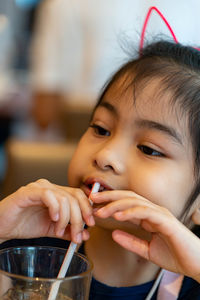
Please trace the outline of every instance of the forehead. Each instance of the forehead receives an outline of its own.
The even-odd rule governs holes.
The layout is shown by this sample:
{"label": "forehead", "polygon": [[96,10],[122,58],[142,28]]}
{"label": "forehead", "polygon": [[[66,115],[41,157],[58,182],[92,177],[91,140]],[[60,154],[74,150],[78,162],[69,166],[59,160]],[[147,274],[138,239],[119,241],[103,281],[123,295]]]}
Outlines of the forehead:
{"label": "forehead", "polygon": [[172,103],[172,93],[169,89],[165,89],[160,78],[155,78],[149,79],[145,81],[141,81],[136,83],[131,79],[129,75],[125,75],[122,77],[117,79],[109,88],[104,95],[102,101],[108,101],[118,107],[120,111],[127,110],[132,110],[137,111],[137,113],[149,114],[149,113],[157,115],[158,113],[167,119],[168,115],[171,116],[172,113],[179,116],[178,118],[180,120],[181,110],[178,104]]}
{"label": "forehead", "polygon": [[110,103],[117,109],[119,118],[124,118],[124,122],[134,122],[135,118],[159,122],[160,124],[169,125],[176,128],[184,138],[188,139],[190,135],[189,134],[188,127],[187,114],[183,112],[178,102],[174,102],[172,91],[164,87],[160,78],[155,78],[148,80],[140,82],[136,84],[130,78],[127,74],[126,76],[119,78],[109,87],[101,101],[102,103],[106,102]]}

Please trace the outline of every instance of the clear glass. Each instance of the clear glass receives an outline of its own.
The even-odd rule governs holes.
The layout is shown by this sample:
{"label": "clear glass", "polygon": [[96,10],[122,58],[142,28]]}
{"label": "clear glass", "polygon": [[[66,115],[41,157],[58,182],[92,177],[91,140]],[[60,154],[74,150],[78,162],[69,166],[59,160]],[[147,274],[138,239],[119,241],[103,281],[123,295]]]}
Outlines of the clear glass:
{"label": "clear glass", "polygon": [[56,300],[87,300],[89,296],[90,281],[91,281],[92,264],[85,256],[78,253],[74,254],[65,278],[58,279],[56,278],[62,264],[62,262],[66,253],[66,249],[51,247],[41,247],[16,247],[0,250],[0,300],[47,300],[53,283],[59,282],[59,288]]}

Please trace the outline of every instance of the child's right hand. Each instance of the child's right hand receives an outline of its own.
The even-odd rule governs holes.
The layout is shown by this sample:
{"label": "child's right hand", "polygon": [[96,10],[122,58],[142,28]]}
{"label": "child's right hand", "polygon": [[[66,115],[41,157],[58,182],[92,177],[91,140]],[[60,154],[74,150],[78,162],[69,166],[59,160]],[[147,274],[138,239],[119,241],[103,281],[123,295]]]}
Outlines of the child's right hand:
{"label": "child's right hand", "polygon": [[83,229],[85,223],[89,226],[94,226],[94,219],[92,215],[92,208],[87,197],[81,189],[59,186],[51,183],[44,179],[40,179],[21,188],[1,201],[0,202],[0,239],[25,238],[32,238],[45,236],[48,237],[58,237],[71,240],[76,243],[80,243],[89,238],[89,234],[87,230]]}

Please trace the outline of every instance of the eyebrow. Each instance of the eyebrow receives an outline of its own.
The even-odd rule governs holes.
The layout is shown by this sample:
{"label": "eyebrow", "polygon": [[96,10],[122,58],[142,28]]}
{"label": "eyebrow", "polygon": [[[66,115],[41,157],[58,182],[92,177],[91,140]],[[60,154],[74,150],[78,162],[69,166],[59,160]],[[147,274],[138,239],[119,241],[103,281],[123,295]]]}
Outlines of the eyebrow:
{"label": "eyebrow", "polygon": [[108,102],[104,101],[100,102],[100,103],[97,107],[97,108],[100,107],[105,107],[107,109],[116,116],[118,116],[118,112],[116,108],[114,107],[116,106],[114,106]]}
{"label": "eyebrow", "polygon": [[142,119],[140,119],[136,121],[136,125],[139,127],[150,129],[154,129],[165,133],[166,134],[170,137],[174,138],[176,141],[182,145],[182,140],[180,134],[173,128],[154,121]]}
{"label": "eyebrow", "polygon": [[[136,125],[139,127],[150,129],[154,129],[162,132],[166,134],[174,139],[179,143],[182,145],[183,144],[182,141],[180,134],[172,127],[165,125],[161,124],[161,123],[149,120],[143,119],[139,119],[136,121]],[[104,107],[107,109],[116,116],[120,115],[119,114],[115,106],[114,107],[111,103],[104,101],[103,101],[97,106],[100,107]]]}

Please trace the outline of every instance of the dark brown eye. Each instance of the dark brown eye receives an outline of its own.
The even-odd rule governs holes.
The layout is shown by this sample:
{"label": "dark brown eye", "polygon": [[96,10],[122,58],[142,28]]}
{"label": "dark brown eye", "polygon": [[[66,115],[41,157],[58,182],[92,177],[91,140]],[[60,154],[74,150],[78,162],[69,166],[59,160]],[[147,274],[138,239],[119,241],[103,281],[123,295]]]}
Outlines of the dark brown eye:
{"label": "dark brown eye", "polygon": [[110,132],[104,128],[100,126],[95,124],[91,124],[89,127],[93,128],[96,134],[103,136],[110,136]]}
{"label": "dark brown eye", "polygon": [[147,146],[142,145],[138,145],[140,146],[137,146],[140,151],[147,155],[152,156],[158,156],[163,157],[164,155],[164,154],[158,151]]}

